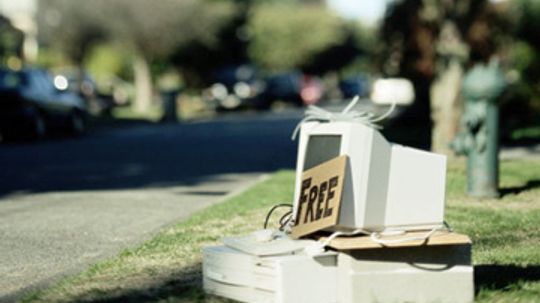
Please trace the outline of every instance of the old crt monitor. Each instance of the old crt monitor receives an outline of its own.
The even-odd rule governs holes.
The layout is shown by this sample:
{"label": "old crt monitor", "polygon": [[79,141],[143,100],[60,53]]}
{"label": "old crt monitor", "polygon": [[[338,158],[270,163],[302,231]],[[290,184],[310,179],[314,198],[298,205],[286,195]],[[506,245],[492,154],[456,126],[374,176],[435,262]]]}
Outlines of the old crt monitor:
{"label": "old crt monitor", "polygon": [[445,192],[446,160],[445,156],[390,143],[375,129],[358,122],[308,122],[301,125],[296,172],[296,182],[293,212],[297,213],[301,186],[302,172],[341,155],[348,155],[340,213],[337,225],[331,230],[351,230],[360,228],[371,231],[414,230],[430,229],[442,226],[443,222]]}

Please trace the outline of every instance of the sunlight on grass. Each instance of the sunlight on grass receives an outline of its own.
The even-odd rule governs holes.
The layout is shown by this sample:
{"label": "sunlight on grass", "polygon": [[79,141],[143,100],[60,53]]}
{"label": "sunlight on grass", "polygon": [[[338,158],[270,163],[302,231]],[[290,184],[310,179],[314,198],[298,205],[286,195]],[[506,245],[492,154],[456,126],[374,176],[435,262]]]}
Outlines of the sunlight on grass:
{"label": "sunlight on grass", "polygon": [[536,139],[540,138],[540,126],[534,126],[530,127],[522,128],[514,130],[511,134],[511,139],[516,140],[532,139]]}
{"label": "sunlight on grass", "polygon": [[143,120],[153,122],[158,122],[161,118],[163,114],[160,106],[153,105],[155,106],[151,106],[149,110],[143,113],[139,113],[133,110],[131,106],[117,107],[113,108],[112,113],[112,117],[116,119],[135,120]]}
{"label": "sunlight on grass", "polygon": [[[266,213],[271,206],[278,203],[290,202],[294,188],[294,171],[283,171],[276,174],[269,180],[256,186],[224,203],[216,205],[196,214],[186,221],[165,230],[151,240],[134,249],[126,250],[115,258],[95,265],[82,274],[65,280],[53,287],[26,298],[25,302],[61,302],[102,300],[123,301],[212,302],[230,302],[223,299],[205,295],[201,289],[201,274],[200,269],[202,247],[218,243],[224,235],[242,234],[261,228]],[[540,160],[505,161],[501,163],[501,189],[505,195],[500,199],[477,200],[464,195],[465,181],[464,161],[451,162],[448,171],[446,219],[457,232],[468,234],[473,240],[473,259],[475,264],[513,266],[524,271],[540,266],[540,181]],[[501,288],[485,286],[479,289],[477,300],[484,302],[531,302],[540,296],[540,280],[520,281],[520,277],[513,277],[513,282]]]}

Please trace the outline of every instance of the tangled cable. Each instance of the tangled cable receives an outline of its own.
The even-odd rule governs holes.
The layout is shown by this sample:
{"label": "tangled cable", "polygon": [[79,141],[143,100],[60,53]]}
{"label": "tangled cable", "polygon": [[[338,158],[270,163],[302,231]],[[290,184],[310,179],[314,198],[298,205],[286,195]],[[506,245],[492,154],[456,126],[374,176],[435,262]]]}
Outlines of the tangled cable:
{"label": "tangled cable", "polygon": [[269,210],[267,214],[263,225],[263,229],[267,229],[270,218],[273,212],[277,209],[281,207],[285,207],[292,208],[288,211],[280,217],[279,224],[280,225],[279,229],[280,231],[284,231],[285,227],[288,225],[291,220],[292,212],[292,210],[293,205],[291,204],[279,204],[275,205]]}
{"label": "tangled cable", "polygon": [[357,95],[351,101],[347,106],[347,107],[340,112],[331,112],[311,104],[305,112],[305,117],[298,123],[293,132],[291,139],[295,141],[302,124],[313,121],[326,122],[335,122],[340,121],[361,123],[372,128],[379,129],[382,127],[376,124],[376,123],[388,117],[394,110],[396,106],[395,102],[392,103],[390,108],[387,112],[380,116],[376,117],[373,113],[364,111],[352,110],[353,107],[357,104],[360,99]]}

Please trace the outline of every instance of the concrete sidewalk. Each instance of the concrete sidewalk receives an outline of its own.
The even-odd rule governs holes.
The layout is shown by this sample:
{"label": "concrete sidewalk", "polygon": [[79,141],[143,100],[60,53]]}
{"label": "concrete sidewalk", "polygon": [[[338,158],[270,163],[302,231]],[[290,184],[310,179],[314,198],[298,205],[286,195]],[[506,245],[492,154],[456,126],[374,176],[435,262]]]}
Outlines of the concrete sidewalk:
{"label": "concrete sidewalk", "polygon": [[128,190],[84,191],[77,192],[26,194],[12,195],[1,199],[0,220],[0,302],[10,302],[16,300],[25,294],[48,286],[65,276],[77,273],[93,263],[115,255],[127,247],[132,247],[150,238],[167,225],[184,220],[195,212],[213,204],[218,203],[262,180],[266,175],[250,173],[216,175],[191,186],[182,186]]}
{"label": "concrete sidewalk", "polygon": [[499,158],[502,160],[514,159],[523,158],[540,158],[540,144],[533,144],[535,145],[521,146],[502,146],[500,150]]}

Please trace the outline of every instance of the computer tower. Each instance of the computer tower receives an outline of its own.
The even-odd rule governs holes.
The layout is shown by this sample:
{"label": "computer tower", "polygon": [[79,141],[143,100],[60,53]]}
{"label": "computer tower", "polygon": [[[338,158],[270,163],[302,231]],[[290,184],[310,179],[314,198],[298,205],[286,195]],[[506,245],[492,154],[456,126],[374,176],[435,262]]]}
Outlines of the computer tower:
{"label": "computer tower", "polygon": [[325,303],[336,302],[337,276],[337,254],[332,252],[313,257],[302,254],[295,255],[291,254],[263,257],[251,255],[226,246],[204,247],[203,254],[203,288],[208,293],[244,302],[264,302],[281,303],[316,302]]}

